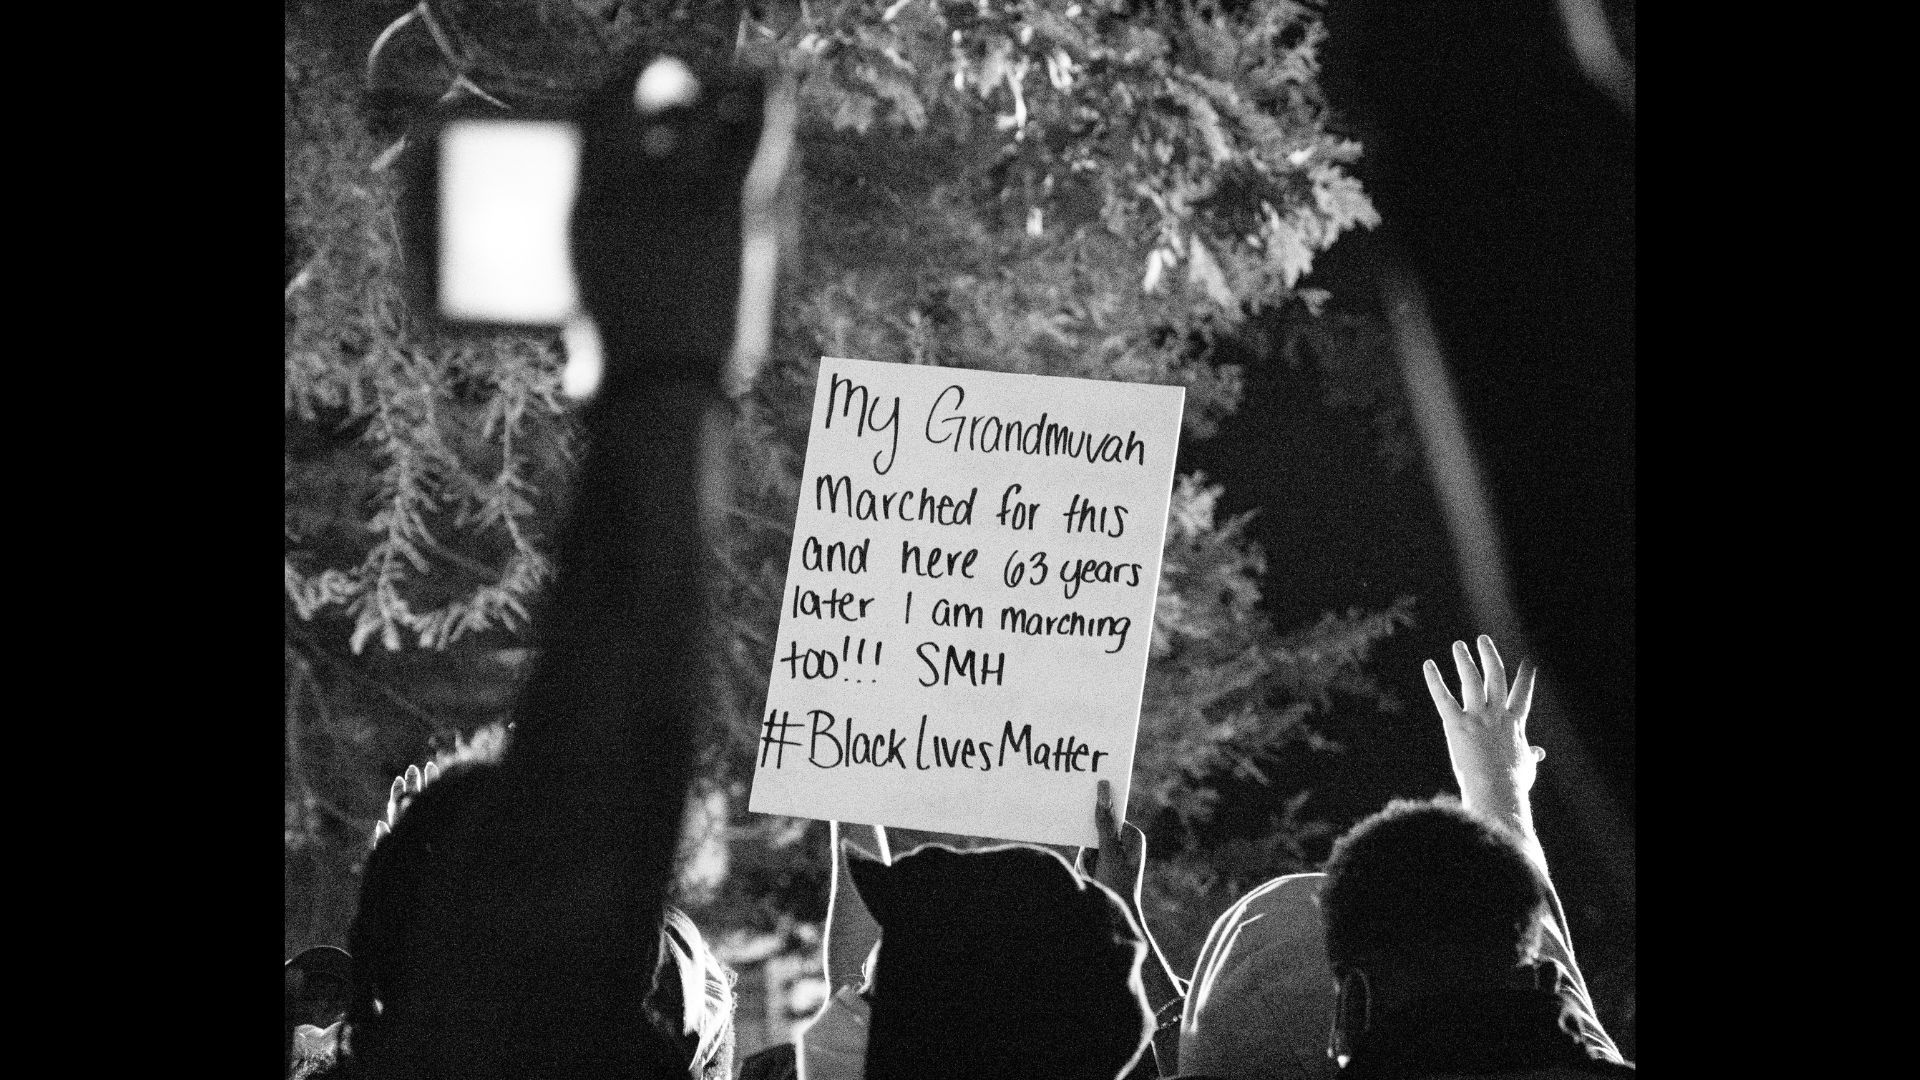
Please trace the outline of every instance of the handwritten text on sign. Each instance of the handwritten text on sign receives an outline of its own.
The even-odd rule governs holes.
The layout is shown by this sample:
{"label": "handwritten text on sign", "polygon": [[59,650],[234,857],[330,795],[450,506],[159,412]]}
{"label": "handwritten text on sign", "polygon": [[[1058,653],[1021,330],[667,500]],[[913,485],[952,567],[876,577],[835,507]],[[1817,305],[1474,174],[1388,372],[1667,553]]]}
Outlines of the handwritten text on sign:
{"label": "handwritten text on sign", "polygon": [[822,358],[750,810],[1041,843],[1095,845],[1092,811],[1097,780],[1111,781],[1117,806],[1126,805],[1184,394],[1177,388]]}

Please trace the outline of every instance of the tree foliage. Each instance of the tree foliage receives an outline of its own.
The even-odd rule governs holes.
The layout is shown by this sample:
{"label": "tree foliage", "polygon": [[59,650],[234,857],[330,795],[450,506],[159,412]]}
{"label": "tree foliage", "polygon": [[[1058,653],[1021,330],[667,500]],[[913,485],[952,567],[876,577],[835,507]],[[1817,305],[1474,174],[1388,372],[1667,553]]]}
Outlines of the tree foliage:
{"label": "tree foliage", "polygon": [[[398,117],[430,108],[443,93],[482,97],[507,110],[567,99],[624,51],[682,40],[793,76],[803,117],[773,352],[733,432],[740,473],[725,544],[725,677],[703,753],[701,795],[711,827],[689,845],[689,864],[708,867],[704,898],[763,930],[817,918],[817,837],[801,824],[744,814],[753,730],[769,671],[815,373],[820,355],[1186,386],[1186,435],[1205,438],[1237,406],[1242,374],[1215,351],[1259,311],[1291,300],[1318,252],[1378,218],[1348,167],[1361,148],[1331,131],[1315,80],[1321,25],[1312,5],[1279,0],[1219,4],[1110,0],[842,0],[716,16],[726,7],[603,0],[432,1],[389,24],[370,63],[371,38],[327,41],[296,18],[287,38],[286,590],[289,613],[289,740],[361,746],[338,767],[370,773],[374,739],[336,708],[295,707],[360,693],[321,672],[424,652],[484,657],[520,643],[527,609],[547,578],[546,526],[563,506],[572,431],[557,385],[562,350],[553,335],[513,334],[454,343],[424,334],[400,301],[394,221]],[[1219,488],[1189,474],[1175,488],[1128,816],[1149,825],[1166,860],[1153,876],[1156,906],[1209,920],[1220,878],[1196,830],[1215,810],[1209,776],[1256,775],[1280,753],[1318,744],[1307,720],[1336,691],[1371,692],[1360,670],[1368,650],[1406,611],[1351,613],[1283,634],[1260,609],[1261,552],[1244,537],[1245,518],[1218,519]],[[1246,875],[1297,868],[1310,827],[1293,805],[1266,840],[1221,855]],[[289,758],[289,852],[314,848],[312,755]],[[443,731],[502,708],[512,666],[474,661],[461,676],[481,708]],[[371,818],[385,777],[345,787],[337,819]]]}

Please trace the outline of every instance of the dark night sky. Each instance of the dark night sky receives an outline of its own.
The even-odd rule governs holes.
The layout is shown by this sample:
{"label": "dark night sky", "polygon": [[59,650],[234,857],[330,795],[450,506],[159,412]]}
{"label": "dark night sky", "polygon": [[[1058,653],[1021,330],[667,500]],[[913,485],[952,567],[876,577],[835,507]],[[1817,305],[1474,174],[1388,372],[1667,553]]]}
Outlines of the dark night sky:
{"label": "dark night sky", "polygon": [[[1395,468],[1377,452],[1379,439],[1363,412],[1325,405],[1322,380],[1308,369],[1291,369],[1275,359],[1247,364],[1247,394],[1242,408],[1215,439],[1191,441],[1181,448],[1180,470],[1198,470],[1224,486],[1222,514],[1258,510],[1248,532],[1269,555],[1263,605],[1283,630],[1309,623],[1326,610],[1385,609],[1399,596],[1414,596],[1415,624],[1395,631],[1370,660],[1368,670],[1401,704],[1399,711],[1382,713],[1361,702],[1345,702],[1323,725],[1347,752],[1301,765],[1300,784],[1315,791],[1315,805],[1335,819],[1348,820],[1370,811],[1394,795],[1422,796],[1453,789],[1444,743],[1419,668],[1428,657],[1437,660],[1452,681],[1449,644],[1478,634],[1463,593],[1441,511],[1422,461]],[[1632,805],[1631,714],[1577,711],[1570,715],[1617,799]],[[1336,307],[1363,305],[1371,289],[1377,247],[1371,236],[1351,236],[1322,258],[1310,283],[1332,290]],[[1562,828],[1548,780],[1536,788],[1544,831]],[[1580,861],[1577,832],[1565,828],[1565,862]],[[1632,676],[1632,653],[1618,657],[1617,672]],[[1508,665],[1528,657],[1507,650]],[[1526,530],[1510,530],[1509,545]],[[1595,639],[1621,634],[1616,626]]]}
{"label": "dark night sky", "polygon": [[[1377,234],[1343,237],[1304,283],[1330,289],[1338,302],[1363,307],[1378,296],[1378,269],[1388,260],[1412,271],[1424,290],[1494,502],[1522,623],[1602,784],[1633,831],[1635,816],[1636,191],[1633,120],[1585,79],[1563,43],[1552,3],[1490,5],[1471,0],[1343,0],[1330,6],[1323,84],[1368,150],[1359,172],[1387,223]],[[1282,627],[1297,626],[1327,609],[1380,608],[1407,592],[1418,597],[1417,625],[1397,632],[1368,667],[1404,704],[1385,716],[1361,706],[1338,710],[1321,725],[1347,752],[1313,757],[1282,783],[1314,790],[1320,814],[1347,822],[1395,796],[1453,790],[1443,740],[1418,668],[1426,657],[1445,662],[1450,642],[1476,635],[1435,496],[1423,466],[1395,473],[1378,462],[1363,420],[1322,407],[1313,376],[1250,364],[1247,402],[1220,438],[1183,447],[1182,470],[1201,469],[1227,486],[1222,510],[1262,508],[1252,532],[1270,554],[1266,605]],[[1533,795],[1537,821],[1599,1006],[1631,1055],[1635,932],[1635,900],[1599,853],[1603,842],[1633,865],[1634,836],[1590,837],[1553,769],[1569,764],[1544,737],[1549,753]],[[1608,5],[1628,58],[1632,58],[1632,5]]]}

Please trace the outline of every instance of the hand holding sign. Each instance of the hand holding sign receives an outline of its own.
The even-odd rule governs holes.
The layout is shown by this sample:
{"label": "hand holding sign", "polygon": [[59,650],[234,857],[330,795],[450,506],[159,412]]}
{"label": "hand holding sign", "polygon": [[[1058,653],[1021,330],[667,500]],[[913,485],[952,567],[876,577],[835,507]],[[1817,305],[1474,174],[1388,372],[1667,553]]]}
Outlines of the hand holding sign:
{"label": "hand holding sign", "polygon": [[[1100,837],[1100,846],[1092,854],[1093,868],[1088,872],[1088,850],[1082,848],[1076,861],[1076,869],[1119,895],[1139,923],[1151,954],[1142,969],[1142,985],[1157,1016],[1167,1007],[1183,999],[1188,990],[1185,981],[1177,976],[1151,932],[1142,902],[1146,864],[1147,840],[1143,831],[1131,823],[1121,820],[1114,811],[1110,782],[1103,780],[1099,782],[1093,817]],[[1175,1048],[1171,1045],[1160,1048],[1163,1054],[1171,1055]]]}
{"label": "hand holding sign", "polygon": [[1136,825],[1119,821],[1113,810],[1110,782],[1103,780],[1098,783],[1094,819],[1101,841],[1096,849],[1081,848],[1076,863],[1077,870],[1115,892],[1137,912],[1144,870],[1145,835]]}
{"label": "hand holding sign", "polygon": [[1098,780],[1111,780],[1125,802],[1141,699],[1184,392],[1176,388],[823,358],[752,795],[751,810],[1002,839],[1085,846],[1099,841],[1084,808]]}

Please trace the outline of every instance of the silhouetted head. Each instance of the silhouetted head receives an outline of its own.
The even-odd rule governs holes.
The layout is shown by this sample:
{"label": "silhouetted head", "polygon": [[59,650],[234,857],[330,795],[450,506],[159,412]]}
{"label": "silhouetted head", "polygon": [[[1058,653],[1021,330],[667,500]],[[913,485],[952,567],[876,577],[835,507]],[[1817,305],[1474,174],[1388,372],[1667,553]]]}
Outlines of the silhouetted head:
{"label": "silhouetted head", "polygon": [[1275,878],[1248,892],[1216,921],[1201,951],[1183,1010],[1178,1055],[1181,1072],[1241,1080],[1333,1080],[1338,1068],[1326,1052],[1334,1010],[1322,920],[1315,896],[1326,875],[1308,872]]}
{"label": "silhouetted head", "polygon": [[1504,975],[1530,956],[1537,939],[1537,919],[1549,899],[1545,884],[1515,837],[1498,825],[1468,811],[1450,799],[1421,802],[1398,800],[1354,827],[1334,845],[1319,898],[1325,918],[1328,955],[1335,974],[1354,966],[1376,973],[1432,974],[1452,979]]}
{"label": "silhouetted head", "polygon": [[1146,949],[1142,933],[1117,895],[1077,874],[1061,857],[1041,848],[1017,845],[964,851],[928,844],[887,865],[854,851],[848,863],[861,897],[883,930],[872,982],[872,1019],[867,1051],[866,1080],[936,1080],[990,1076],[1010,1080],[1111,1080],[1138,1059],[1154,1029],[1139,976]]}
{"label": "silhouetted head", "polygon": [[1378,1013],[1416,997],[1473,994],[1514,984],[1516,970],[1532,959],[1538,946],[1539,919],[1550,898],[1545,881],[1511,832],[1445,798],[1422,802],[1398,800],[1363,821],[1335,843],[1320,894],[1330,966],[1339,988],[1336,1040],[1344,1053]]}
{"label": "silhouetted head", "polygon": [[[527,992],[532,918],[545,916],[515,905],[515,891],[538,866],[503,862],[496,839],[519,827],[519,809],[542,795],[540,789],[506,773],[501,764],[509,740],[498,730],[489,730],[451,755],[441,755],[422,790],[401,802],[397,820],[370,853],[350,942],[355,962],[348,1042],[355,1060],[383,1076],[432,1075],[419,1064],[429,1060],[446,1075],[497,1075],[500,1058],[515,1049],[503,1041]],[[666,908],[645,992],[622,992],[635,1030],[635,1052],[653,1075],[680,1075],[695,1080],[723,1080],[731,1074],[733,1053],[733,979],[684,912]],[[426,1048],[425,1033],[448,1034],[473,1060],[449,1061]],[[482,915],[469,922],[449,919],[455,889]]]}
{"label": "silhouetted head", "polygon": [[680,910],[668,907],[663,923],[660,942],[661,952],[652,990],[645,1001],[645,1013],[656,1034],[675,1049],[675,1061],[685,1060],[689,1080],[731,1080],[734,1054],[734,974],[717,959],[692,921]]}
{"label": "silhouetted head", "polygon": [[348,1008],[351,973],[351,959],[344,950],[331,946],[315,946],[303,950],[284,964],[285,987],[283,1040],[287,1051],[286,1076],[301,1080],[333,1071],[338,1059],[338,1037]]}
{"label": "silhouetted head", "polygon": [[[379,830],[363,871],[359,905],[347,942],[353,957],[353,991],[348,1021],[351,1053],[369,1067],[399,1075],[402,1061],[438,1060],[421,1046],[428,1032],[452,1031],[470,1039],[476,1059],[500,1051],[487,1040],[502,1038],[509,1025],[512,994],[486,984],[486,976],[503,968],[491,954],[512,943],[507,925],[474,925],[452,918],[449,890],[480,887],[501,894],[514,869],[498,867],[491,839],[508,829],[513,794],[498,763],[505,740],[481,741],[487,753],[468,751],[425,772],[433,778],[418,793],[394,795],[391,830]],[[481,876],[472,868],[493,865],[495,873]],[[476,1063],[448,1062],[455,1069]]]}

